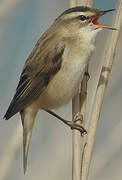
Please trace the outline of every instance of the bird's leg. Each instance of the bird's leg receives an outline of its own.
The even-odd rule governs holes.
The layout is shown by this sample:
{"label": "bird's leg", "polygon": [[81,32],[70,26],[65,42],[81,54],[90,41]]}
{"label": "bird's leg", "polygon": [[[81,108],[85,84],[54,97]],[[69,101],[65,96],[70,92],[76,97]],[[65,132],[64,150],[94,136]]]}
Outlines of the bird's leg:
{"label": "bird's leg", "polygon": [[82,135],[87,133],[87,132],[83,126],[79,124],[75,123],[80,120],[81,121],[82,121],[82,117],[80,113],[79,113],[75,116],[73,121],[69,121],[64,119],[52,111],[46,109],[42,109],[44,110],[50,114],[54,116],[70,127],[72,129],[76,129],[80,131]]}

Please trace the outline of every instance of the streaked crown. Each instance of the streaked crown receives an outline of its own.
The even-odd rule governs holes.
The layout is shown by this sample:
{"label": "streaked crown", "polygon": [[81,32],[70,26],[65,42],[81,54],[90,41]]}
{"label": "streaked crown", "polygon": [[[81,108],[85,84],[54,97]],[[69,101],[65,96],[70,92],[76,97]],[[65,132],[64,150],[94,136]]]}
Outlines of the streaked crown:
{"label": "streaked crown", "polygon": [[[67,23],[67,22],[70,23],[71,21],[72,25],[74,22],[74,24],[78,23],[76,24],[80,23],[80,25],[84,26],[90,23],[91,21],[93,25],[99,25],[97,21],[99,17],[103,15],[108,12],[115,10],[116,9],[112,9],[104,11],[99,10],[99,9],[87,7],[88,6],[76,6],[78,7],[74,7],[67,10],[62,13],[56,20],[62,20]],[[100,28],[103,26],[99,26]]]}

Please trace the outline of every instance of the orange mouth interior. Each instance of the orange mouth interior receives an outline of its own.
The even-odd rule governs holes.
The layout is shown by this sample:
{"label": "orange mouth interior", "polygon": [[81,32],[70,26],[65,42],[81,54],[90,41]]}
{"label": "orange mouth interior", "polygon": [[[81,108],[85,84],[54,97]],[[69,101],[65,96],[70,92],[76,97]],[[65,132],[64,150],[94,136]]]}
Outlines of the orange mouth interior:
{"label": "orange mouth interior", "polygon": [[98,21],[99,17],[100,16],[97,16],[93,18],[92,21],[93,24],[101,28],[104,28],[106,26],[102,24],[101,23],[100,25]]}

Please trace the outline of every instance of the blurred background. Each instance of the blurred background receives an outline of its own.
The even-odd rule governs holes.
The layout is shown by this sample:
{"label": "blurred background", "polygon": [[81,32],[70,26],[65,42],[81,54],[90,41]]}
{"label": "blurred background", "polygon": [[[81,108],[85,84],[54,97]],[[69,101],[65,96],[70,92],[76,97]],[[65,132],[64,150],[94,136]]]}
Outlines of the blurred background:
{"label": "blurred background", "polygon": [[[0,0],[0,81],[0,157],[0,180],[26,180],[38,179],[51,180],[71,180],[72,162],[72,132],[69,128],[50,115],[42,111],[39,112],[36,121],[31,142],[28,159],[28,168],[25,176],[23,173],[22,142],[22,129],[19,114],[13,117],[8,121],[4,121],[2,118],[14,94],[21,71],[25,61],[37,41],[41,35],[49,26],[60,13],[69,7],[69,0],[25,0]],[[112,71],[103,105],[96,136],[94,150],[89,178],[91,180],[116,180],[122,180],[122,137],[122,77],[122,59],[121,61],[122,53],[121,47],[122,45],[122,30],[121,32],[116,53],[116,59],[112,69]],[[100,70],[101,59],[106,40],[108,36],[111,32],[106,30],[107,31],[100,32],[97,38],[97,43],[94,56],[92,58],[93,60],[90,65],[90,77],[88,91],[88,105],[87,110],[89,115],[91,104],[91,100],[94,94],[95,83],[98,78],[98,74]],[[94,7],[105,10],[117,7],[119,0],[95,0]],[[58,114],[67,119],[71,120],[71,103],[56,111]],[[116,12],[112,12],[101,18],[101,22],[111,25],[115,16]]]}

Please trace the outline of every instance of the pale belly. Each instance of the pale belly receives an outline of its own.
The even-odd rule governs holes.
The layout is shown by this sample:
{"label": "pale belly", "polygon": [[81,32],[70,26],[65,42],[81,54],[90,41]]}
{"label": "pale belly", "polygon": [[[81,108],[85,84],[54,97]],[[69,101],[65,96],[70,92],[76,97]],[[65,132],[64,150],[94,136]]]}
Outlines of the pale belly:
{"label": "pale belly", "polygon": [[86,65],[85,65],[83,61],[83,64],[81,58],[78,63],[74,62],[68,66],[64,68],[58,72],[48,85],[45,91],[41,94],[36,103],[37,103],[39,108],[51,109],[55,109],[68,103],[73,97],[77,92],[79,87],[80,81],[81,83],[83,73]]}
{"label": "pale belly", "polygon": [[69,44],[68,45],[65,49],[63,56],[63,61],[61,67],[61,69],[57,72],[49,83],[46,89],[41,93],[39,97],[33,104],[35,106],[37,106],[37,108],[54,109],[58,108],[68,103],[74,96],[77,92],[79,87],[80,81],[81,83],[82,78],[85,68],[89,61],[91,56],[94,49],[94,45],[93,44],[89,39],[88,42],[84,43],[84,45],[82,41],[76,41],[76,47],[78,47],[79,48],[74,48],[74,42]]}

